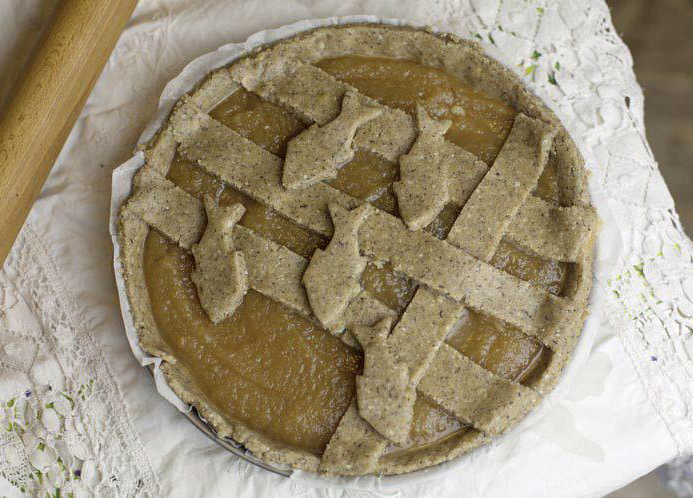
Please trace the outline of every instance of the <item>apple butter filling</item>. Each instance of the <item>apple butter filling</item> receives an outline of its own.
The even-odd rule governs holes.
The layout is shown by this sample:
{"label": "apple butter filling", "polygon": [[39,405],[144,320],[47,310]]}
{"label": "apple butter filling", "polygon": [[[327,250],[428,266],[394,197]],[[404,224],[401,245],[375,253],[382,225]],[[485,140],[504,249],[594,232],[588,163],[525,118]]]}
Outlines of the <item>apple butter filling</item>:
{"label": "apple butter filling", "polygon": [[[199,387],[223,413],[278,442],[321,455],[355,394],[355,377],[362,370],[362,355],[312,321],[251,289],[234,315],[216,325],[207,319],[190,278],[194,263],[190,254],[151,229],[144,248],[144,269],[153,313],[159,330],[178,359],[189,369]],[[484,95],[445,71],[404,60],[352,56],[319,60],[317,67],[386,105],[414,114],[418,103],[435,119],[452,121],[445,138],[491,165],[512,128],[516,112],[501,101]],[[523,381],[545,366],[549,351],[531,337],[491,317],[466,309],[447,338],[447,343],[484,368],[506,379]],[[238,224],[309,259],[317,248],[324,249],[329,240],[290,221],[261,203],[228,186],[176,154],[168,173],[169,180],[200,200],[208,193],[222,206],[241,203],[246,211]],[[274,154],[284,158],[288,141],[310,125],[287,109],[240,88],[210,112],[212,117]],[[397,216],[399,208],[391,185],[399,179],[399,166],[369,151],[357,150],[353,160],[340,169],[336,178],[328,182],[331,186]],[[542,260],[503,240],[490,262],[494,266],[561,296],[568,273],[566,263]],[[417,285],[410,279],[393,271],[390,265],[368,264],[360,280],[365,291],[401,316],[416,292]],[[415,406],[410,445],[428,445],[466,428],[432,402],[420,395]],[[440,239],[445,238],[462,207],[449,203],[425,229]],[[552,203],[557,199],[556,174],[548,163],[534,194]]]}

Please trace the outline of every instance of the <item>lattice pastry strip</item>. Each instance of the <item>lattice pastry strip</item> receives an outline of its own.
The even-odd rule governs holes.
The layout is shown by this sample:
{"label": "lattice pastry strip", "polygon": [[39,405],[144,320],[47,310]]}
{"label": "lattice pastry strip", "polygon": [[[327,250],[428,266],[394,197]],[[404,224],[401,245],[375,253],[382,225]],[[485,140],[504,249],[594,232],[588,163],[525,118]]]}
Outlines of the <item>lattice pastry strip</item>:
{"label": "lattice pastry strip", "polygon": [[[271,299],[281,303],[304,317],[314,320],[314,316],[301,281],[308,264],[306,259],[285,247],[258,235],[241,225],[236,224],[233,229],[233,236],[236,249],[244,254],[248,275],[249,287]],[[202,236],[206,220],[203,204],[146,165],[138,173],[135,180],[136,191],[123,209],[141,219],[172,241],[189,250]],[[356,325],[373,325],[383,318],[397,316],[394,312],[362,290],[331,329],[333,333],[342,332],[344,328]],[[175,216],[175,223],[170,221]]]}
{"label": "lattice pastry strip", "polygon": [[401,318],[388,338],[388,342],[396,359],[407,366],[410,382],[416,386],[429,367],[438,349],[459,318],[464,308],[463,304],[436,293],[422,286],[417,291]]}
{"label": "lattice pastry strip", "polygon": [[[557,207],[536,197],[529,196],[519,210],[513,223],[510,224],[505,234],[506,238],[520,247],[545,259],[567,262],[575,262],[580,261],[581,251],[594,236],[600,225],[599,219],[595,210],[590,206],[581,206]],[[514,222],[522,219],[522,223]]]}
{"label": "lattice pastry strip", "polygon": [[175,140],[179,143],[178,152],[184,157],[198,163],[203,168],[223,181],[253,198],[270,206],[280,213],[301,225],[327,236],[332,235],[332,224],[325,206],[330,202],[335,202],[347,208],[357,207],[362,202],[322,183],[317,183],[300,190],[286,190],[282,185],[282,160],[204,113],[187,99],[184,99],[171,116],[170,122]]}
{"label": "lattice pastry strip", "polygon": [[[204,112],[209,112],[241,86],[233,80],[228,70],[216,70],[189,96],[191,102]],[[167,123],[160,133],[151,140],[144,150],[146,164],[162,174],[166,174],[176,152],[176,144],[171,130],[171,126]]]}
{"label": "lattice pastry strip", "polygon": [[[244,253],[247,264],[250,287],[267,296],[278,301],[304,316],[313,315],[301,283],[302,276],[309,261],[288,249],[258,235],[240,225],[235,225],[233,233],[236,247]],[[178,207],[171,202],[156,204],[152,201],[146,203],[154,208],[147,210],[148,224],[173,241],[194,237],[183,237],[182,232],[188,229],[195,230],[198,240],[203,230],[193,227],[204,226],[205,215],[202,203],[157,173],[144,167],[139,174],[148,177],[148,193],[137,192],[124,208],[142,218],[145,213],[141,209],[141,194],[160,200],[163,194],[174,194]],[[367,313],[361,309],[353,320],[350,316],[343,317],[343,323],[371,325],[385,317],[374,313]],[[415,327],[407,325],[407,313],[406,311],[392,335],[394,339],[406,341],[409,336],[406,330],[414,331]],[[375,212],[365,221],[364,226],[372,219],[380,215],[388,216],[401,225],[400,230],[411,235],[421,232],[411,232],[402,225],[400,220],[383,213]],[[451,309],[448,318],[441,321],[436,333],[449,329],[455,310]],[[168,212],[172,209],[180,215],[178,224],[166,224]],[[355,300],[358,304],[357,308],[362,308],[364,291]],[[411,312],[415,312],[419,305],[415,295]],[[414,361],[415,356],[402,351],[409,361]],[[344,315],[350,315],[350,305]],[[384,305],[374,306],[382,310]],[[428,291],[421,289],[416,294]],[[361,317],[368,317],[368,320],[360,320]],[[446,244],[432,237],[430,239]],[[435,326],[426,330],[436,330]],[[412,372],[413,377],[419,375]],[[438,298],[434,293],[432,297]]]}
{"label": "lattice pastry strip", "polygon": [[356,402],[352,402],[343,416],[322,457],[320,464],[320,470],[328,474],[357,475],[369,473],[375,470],[378,460],[389,443],[363,419],[357,411]]}
{"label": "lattice pastry strip", "polygon": [[[355,327],[354,333],[363,347],[365,358],[364,375],[357,378],[357,393],[359,414],[377,430],[379,437],[400,443],[405,442],[408,438],[413,416],[414,393],[448,332],[455,323],[463,309],[463,305],[420,287],[392,333],[388,335],[391,321],[384,320],[374,327]],[[354,424],[349,418],[340,420],[340,426]],[[337,450],[341,444],[338,440],[332,446]]]}
{"label": "lattice pastry strip", "polygon": [[[538,395],[529,389],[497,377],[481,368],[447,346],[441,346],[445,335],[464,309],[464,305],[422,288],[416,294],[391,337],[376,342],[375,353],[363,344],[367,363],[379,351],[385,377],[373,380],[379,390],[367,389],[357,382],[359,413],[383,435],[396,442],[404,439],[411,422],[411,408],[407,402],[406,390],[417,386],[433,361],[434,368],[429,379],[419,386],[421,390],[466,423],[493,434],[500,433],[506,426],[502,423],[522,417],[536,401]],[[480,196],[475,192],[467,204],[472,210],[485,209],[492,212],[492,217],[510,220],[536,183],[545,165],[552,137],[551,133],[543,134],[543,124],[520,116],[496,163],[482,182]],[[480,247],[484,249],[480,257],[484,262],[490,259],[500,241],[504,226],[492,223],[478,227],[464,239],[461,235],[459,220],[465,220],[465,207],[458,218],[458,231],[456,236],[448,236],[448,242],[454,245],[462,245],[473,251]],[[418,258],[408,268],[429,270],[434,253],[445,261],[439,268],[438,277],[443,276],[453,258],[445,252],[421,250],[427,236],[422,232],[417,232],[423,237],[410,237],[415,243],[405,246],[402,255],[417,254]],[[506,392],[531,393],[527,400],[519,404],[501,405],[479,405],[496,388],[500,395]],[[499,183],[508,183],[518,174],[523,178],[513,184],[514,195],[495,205],[487,205],[496,201],[485,192]],[[402,234],[395,238],[396,230],[381,232],[382,226],[370,232],[371,236],[379,233],[381,242],[388,240],[402,243]],[[442,132],[436,147],[429,152],[427,163],[453,158],[438,155],[442,142]],[[515,172],[509,169],[508,156],[513,154],[525,160]],[[436,172],[447,185],[450,165],[444,161],[442,170]],[[430,128],[433,122],[418,108],[419,122]],[[395,367],[409,367],[409,378],[400,379],[402,372],[395,371]],[[421,134],[414,144],[425,147],[431,141],[421,141]],[[456,373],[455,384],[447,384],[447,377]],[[535,133],[539,135],[540,147],[526,136],[534,138]],[[401,221],[389,219],[390,225],[399,228]],[[403,218],[410,228],[421,228],[412,224],[403,213]],[[382,407],[381,413],[373,414],[373,406]],[[494,414],[485,414],[484,409],[494,409]],[[399,412],[396,416],[391,413],[393,405]],[[494,424],[490,424],[484,417],[493,417]],[[466,394],[468,390],[474,391],[472,397]],[[370,253],[378,259],[383,255]],[[480,245],[469,243],[471,238]],[[407,192],[397,191],[399,197]],[[443,123],[437,126],[444,132]],[[381,350],[387,351],[390,355],[383,355]],[[442,209],[445,199],[437,208]],[[400,270],[397,262],[390,260]],[[421,198],[415,204],[422,205]],[[438,355],[440,346],[444,348]]]}
{"label": "lattice pastry strip", "polygon": [[474,257],[486,261],[491,258],[508,226],[525,200],[530,194],[545,167],[555,132],[541,121],[519,114],[516,118],[510,133],[488,173],[484,177],[465,204],[449,233],[447,238],[450,243],[466,251]]}
{"label": "lattice pastry strip", "polygon": [[436,291],[444,294],[457,301],[465,303],[473,309],[498,318],[519,328],[528,334],[536,337],[545,344],[555,347],[560,344],[561,324],[557,317],[564,313],[570,316],[573,312],[570,302],[552,295],[540,288],[495,268],[489,264],[474,258],[462,250],[425,232],[408,230],[401,220],[383,212],[375,212],[364,222],[359,233],[359,246],[362,252],[376,260],[390,262],[395,270]]}
{"label": "lattice pastry strip", "polygon": [[440,147],[439,153],[443,156],[443,160],[449,165],[448,176],[448,190],[451,203],[461,207],[465,204],[477,186],[489,170],[488,166],[471,153],[444,139],[439,145]]}
{"label": "lattice pastry strip", "polygon": [[151,167],[145,166],[139,170],[134,178],[133,186],[134,194],[129,198],[124,210],[133,213],[149,225],[164,233],[171,240],[185,249],[190,250],[193,244],[199,241],[205,227],[206,219],[202,202],[192,197],[169,181],[165,179]]}
{"label": "lattice pastry strip", "polygon": [[[265,99],[285,105],[309,121],[324,124],[335,118],[339,113],[343,96],[349,91],[359,95],[362,100],[382,107],[385,111],[380,117],[365,125],[357,131],[353,146],[373,152],[393,161],[409,150],[416,136],[416,128],[413,120],[403,111],[387,107],[368,97],[358,94],[357,90],[320,69],[309,64],[298,66],[295,72],[285,74],[260,84],[251,89]],[[575,262],[581,244],[588,240],[596,219],[594,209],[590,207],[574,206],[567,208],[560,208],[528,195],[525,202],[530,204],[527,209],[523,209],[510,226],[508,236],[515,243],[546,259]],[[447,161],[450,166],[450,201],[462,207],[488,170],[487,166],[468,152],[446,140],[441,143],[441,153],[447,155]],[[388,130],[387,141],[380,138],[384,129]],[[550,226],[544,225],[547,219],[551,220]]]}
{"label": "lattice pastry strip", "polygon": [[[504,236],[510,241],[523,249],[544,259],[565,262],[578,262],[581,250],[593,236],[599,225],[599,220],[594,207],[577,205],[566,207],[561,207],[529,194],[508,226]],[[463,207],[489,170],[488,166],[473,155],[445,140],[441,145],[441,152],[447,155],[447,161],[451,166],[449,173],[449,184],[450,202]]]}
{"label": "lattice pastry strip", "polygon": [[362,375],[356,377],[357,398],[359,415],[371,425],[383,437],[397,443],[403,443],[408,440],[413,414],[413,409],[416,398],[416,385],[409,379],[408,365],[398,360],[393,348],[388,339],[392,322],[392,319],[385,319],[372,327],[356,326],[352,331],[364,350],[364,366]]}
{"label": "lattice pastry strip", "polygon": [[357,130],[353,143],[355,148],[372,151],[391,161],[395,161],[411,147],[416,135],[413,119],[403,111],[386,107],[375,100],[359,93],[355,88],[334,78],[322,70],[309,64],[301,65],[294,73],[285,74],[261,84],[252,90],[263,98],[287,106],[307,120],[323,125],[335,119],[340,111],[342,99],[347,92],[353,92],[363,104],[375,106],[383,110],[382,114]]}
{"label": "lattice pastry strip", "polygon": [[[513,223],[507,228],[506,237],[517,245],[543,258],[567,262],[576,262],[580,249],[591,236],[598,223],[595,210],[590,206],[557,207],[536,197],[528,196]],[[303,64],[293,73],[260,84],[254,91],[269,100],[286,105],[309,121],[324,125],[340,113],[342,96],[349,90],[354,91],[351,86],[338,80],[315,66]],[[471,154],[448,141],[441,143],[441,152],[448,156],[447,161],[450,166],[450,201],[462,207],[488,170],[488,166]],[[367,139],[368,135],[361,133],[355,142],[357,147],[373,151],[396,161],[397,155],[393,152],[383,152],[376,140]],[[231,76],[225,71],[218,71],[209,82],[229,93],[237,83],[230,81]],[[407,151],[416,133],[413,128],[398,136],[392,135],[399,143],[392,146],[393,150]],[[214,95],[214,91],[205,91],[200,98],[196,92],[194,103],[204,110],[210,110],[209,103],[215,99],[205,96]],[[396,118],[390,117],[392,124],[407,127],[407,122],[398,111]],[[365,96],[361,96],[365,101],[374,102]]]}
{"label": "lattice pastry strip", "polygon": [[540,395],[533,390],[520,384],[503,379],[477,365],[450,346],[443,344],[426,374],[421,381],[420,390],[459,419],[491,435],[498,435],[525,416],[537,403]]}
{"label": "lattice pastry strip", "polygon": [[235,249],[232,232],[234,226],[244,214],[245,208],[240,204],[221,207],[208,195],[204,200],[207,223],[200,241],[191,247],[195,261],[195,268],[191,275],[191,279],[195,283],[201,305],[211,320],[216,324],[231,316],[241,303],[248,289],[248,276],[243,252]]}
{"label": "lattice pastry strip", "polygon": [[[222,125],[216,126],[216,123],[210,117],[199,116],[203,123],[202,127],[196,129],[196,127],[186,129],[185,131],[181,133],[179,128],[176,138],[181,140],[183,156],[184,155],[198,156],[196,157],[191,157],[196,160],[204,167],[206,167],[226,181],[230,183],[235,187],[243,189],[241,182],[239,182],[239,178],[232,175],[225,171],[222,161],[218,158],[214,159],[214,154],[210,154],[198,153],[195,141],[199,132],[204,128],[204,134],[209,134],[209,128],[214,128],[215,142],[219,149],[223,149],[225,148],[223,144],[224,140],[230,136],[235,140],[237,146],[239,141],[242,147],[251,149],[256,146],[249,142],[245,143],[234,136],[232,131],[227,129]],[[190,107],[187,111],[202,115],[199,110]],[[277,161],[268,157],[267,161],[277,165]],[[349,203],[353,203],[354,199],[345,196],[349,201]],[[330,193],[335,190],[327,187],[326,191]],[[262,181],[266,177],[261,174],[260,180]],[[225,158],[228,153],[220,154]],[[277,172],[278,168],[273,168],[273,172]],[[272,179],[273,175],[267,175],[267,177]],[[376,257],[376,259],[388,259],[386,258],[382,258]],[[260,194],[262,194],[262,186],[260,189]],[[273,177],[278,179],[278,174]],[[402,223],[395,219],[397,222]],[[249,188],[246,184],[246,188]],[[261,195],[256,197],[262,197]],[[379,216],[381,213],[377,213]],[[504,272],[498,272],[502,274]]]}

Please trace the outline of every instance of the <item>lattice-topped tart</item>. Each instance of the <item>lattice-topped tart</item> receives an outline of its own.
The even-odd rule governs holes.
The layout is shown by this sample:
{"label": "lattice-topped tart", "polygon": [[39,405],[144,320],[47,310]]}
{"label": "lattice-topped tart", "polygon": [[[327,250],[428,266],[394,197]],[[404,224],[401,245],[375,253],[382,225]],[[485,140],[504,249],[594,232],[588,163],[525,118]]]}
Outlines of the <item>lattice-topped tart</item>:
{"label": "lattice-topped tart", "polygon": [[120,213],[119,233],[128,297],[143,350],[164,359],[162,369],[174,392],[197,409],[220,435],[235,439],[264,460],[328,474],[404,473],[445,461],[488,442],[517,423],[553,388],[581,332],[592,278],[591,262],[598,219],[589,201],[583,160],[559,120],[510,72],[484,54],[475,43],[422,30],[376,25],[354,25],[317,29],[260,49],[213,73],[179,101],[160,133],[145,148],[146,164],[135,176],[132,195]]}

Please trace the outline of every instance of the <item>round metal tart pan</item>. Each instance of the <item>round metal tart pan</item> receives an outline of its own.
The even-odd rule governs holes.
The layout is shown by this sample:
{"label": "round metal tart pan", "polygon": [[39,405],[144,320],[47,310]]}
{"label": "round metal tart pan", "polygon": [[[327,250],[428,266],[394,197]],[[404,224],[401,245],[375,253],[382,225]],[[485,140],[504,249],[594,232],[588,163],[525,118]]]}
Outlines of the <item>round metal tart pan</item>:
{"label": "round metal tart pan", "polygon": [[[250,463],[281,476],[285,477],[289,477],[293,471],[289,469],[283,469],[275,467],[254,456],[252,452],[247,449],[241,444],[229,438],[219,436],[214,429],[205,419],[201,417],[195,407],[191,406],[189,411],[181,413],[190,421],[190,423],[211,440],[229,452],[242,459]],[[154,376],[154,366],[151,364],[146,367],[152,377]]]}

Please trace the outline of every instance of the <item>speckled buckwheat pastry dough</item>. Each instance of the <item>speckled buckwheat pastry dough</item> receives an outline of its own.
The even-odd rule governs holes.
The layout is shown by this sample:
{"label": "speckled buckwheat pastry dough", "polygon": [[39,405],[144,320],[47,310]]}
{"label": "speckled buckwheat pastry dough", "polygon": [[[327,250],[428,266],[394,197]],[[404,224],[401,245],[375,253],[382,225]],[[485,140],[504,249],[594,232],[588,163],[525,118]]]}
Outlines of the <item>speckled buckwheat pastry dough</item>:
{"label": "speckled buckwheat pastry dough", "polygon": [[371,327],[357,326],[352,330],[364,351],[364,363],[363,374],[356,377],[358,410],[361,417],[365,420],[383,437],[399,444],[407,442],[413,415],[413,408],[416,397],[415,386],[409,381],[406,363],[398,361],[388,341],[392,320],[388,318]]}
{"label": "speckled buckwheat pastry dough", "polygon": [[286,188],[295,189],[304,188],[317,182],[336,178],[338,169],[354,158],[354,151],[352,143],[357,129],[366,123],[381,115],[383,111],[381,107],[361,103],[358,96],[352,92],[347,92],[343,99],[341,112],[336,118],[323,126],[314,125],[291,140],[288,144],[286,157],[283,166],[283,184]]}
{"label": "speckled buckwheat pastry dough", "polygon": [[349,212],[337,204],[330,203],[328,207],[333,221],[334,233],[326,250],[316,249],[302,278],[313,313],[325,328],[329,330],[342,314],[352,300],[361,292],[360,277],[366,266],[368,260],[359,254],[358,237],[358,230],[373,208],[368,204],[364,204]]}
{"label": "speckled buckwheat pastry dough", "polygon": [[240,304],[248,289],[247,269],[242,251],[235,250],[232,233],[233,227],[240,219],[246,210],[240,203],[227,207],[220,207],[210,196],[206,196],[204,202],[207,224],[199,242],[191,247],[191,251],[195,259],[196,269],[190,276],[196,286],[201,305],[211,320],[216,324],[230,316]]}
{"label": "speckled buckwheat pastry dough", "polygon": [[[317,29],[257,50],[212,74],[178,104],[155,138],[145,146],[146,163],[133,181],[133,193],[120,212],[119,235],[128,297],[142,349],[163,359],[162,370],[173,391],[185,402],[193,404],[221,437],[231,437],[267,462],[329,474],[404,473],[449,460],[498,436],[518,422],[553,388],[579,337],[591,284],[593,247],[599,221],[589,201],[583,160],[561,123],[513,74],[485,55],[475,43],[423,30],[375,25],[353,25]],[[186,254],[216,228],[206,222],[218,199],[202,202],[190,189],[167,178],[179,158],[236,193],[247,214],[231,225],[226,252],[241,252],[247,271],[247,294],[237,303],[241,283],[220,293],[226,305],[204,306],[221,327],[248,314],[251,300],[275,303],[319,336],[326,329],[330,349],[350,357],[362,349],[366,359],[362,376],[352,364],[354,383],[324,439],[312,446],[279,440],[273,428],[238,419],[222,407],[174,342],[159,325],[145,271],[145,244],[154,233],[173,254]],[[383,102],[329,67],[340,57],[395,59],[441,71],[513,109],[517,116],[501,137],[498,156],[478,157],[453,141],[441,124],[451,117],[442,110],[423,106],[414,120],[413,108]],[[495,319],[546,354],[544,363],[512,376],[459,351],[452,338],[469,312]],[[297,161],[289,179],[282,154],[209,115],[233,94],[288,109],[287,119],[298,124],[299,132],[287,137],[287,161]],[[352,193],[340,183],[341,172],[368,155],[390,165],[404,155],[394,191],[371,199]],[[556,261],[566,267],[561,293],[524,280],[497,259],[510,243],[532,258]],[[252,227],[246,219],[262,206],[326,242],[314,252],[302,252]],[[418,408],[413,399],[433,404],[465,427],[421,446],[408,441]],[[367,273],[398,276],[412,283],[411,296],[399,310],[362,281]],[[305,163],[318,132],[333,128],[339,135],[317,169]],[[548,171],[555,176],[553,197],[537,197],[538,179]],[[202,302],[204,265],[200,253],[195,277]],[[353,103],[363,108],[342,125],[340,114]],[[310,425],[321,407],[315,405],[297,418]],[[437,232],[433,225],[447,215],[448,229]],[[228,368],[211,356],[204,358],[215,368]],[[436,196],[416,189],[424,181]],[[422,166],[427,163],[436,171],[432,178]],[[472,109],[455,108],[459,116]],[[303,435],[301,426],[290,429]]]}

